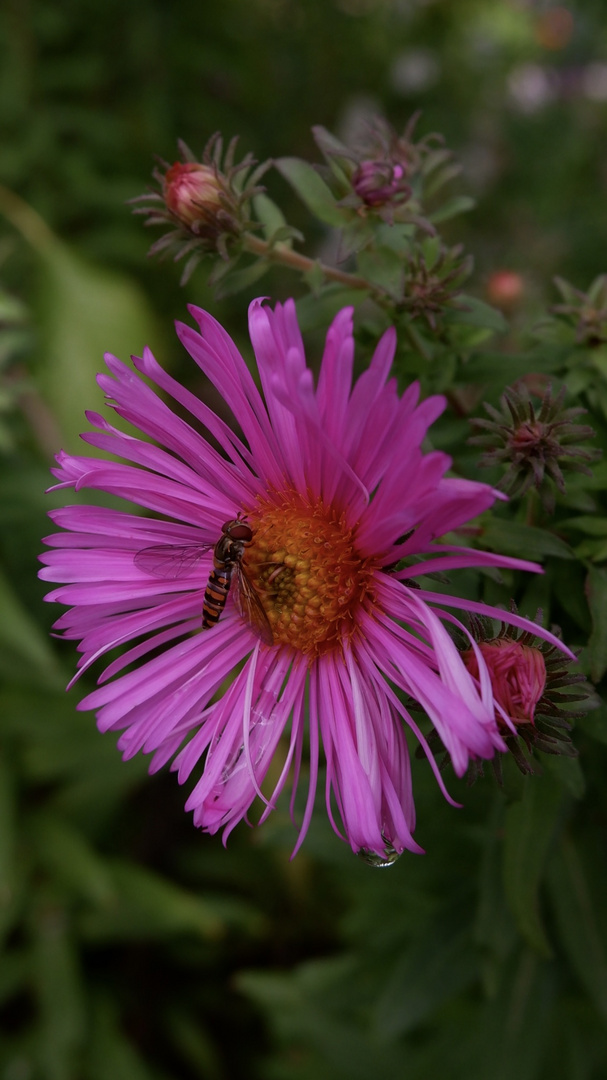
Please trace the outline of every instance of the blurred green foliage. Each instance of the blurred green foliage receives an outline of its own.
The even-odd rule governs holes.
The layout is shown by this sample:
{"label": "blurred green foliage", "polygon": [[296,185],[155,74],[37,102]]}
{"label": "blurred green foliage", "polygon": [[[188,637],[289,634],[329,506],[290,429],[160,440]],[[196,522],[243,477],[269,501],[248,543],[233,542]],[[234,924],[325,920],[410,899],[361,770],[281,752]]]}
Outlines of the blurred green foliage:
{"label": "blurred green foliage", "polygon": [[[478,456],[466,444],[468,412],[529,371],[547,374],[589,410],[599,446],[607,447],[607,366],[603,347],[586,350],[554,315],[534,336],[524,332],[560,298],[550,281],[556,273],[584,291],[605,268],[607,225],[607,15],[600,0],[555,5],[543,0],[226,0],[225,4],[117,0],[4,0],[0,19],[0,712],[0,1080],[237,1080],[241,1077],[275,1080],[427,1080],[603,1080],[607,1066],[607,811],[603,781],[607,752],[607,706],[588,713],[575,730],[580,760],[543,759],[544,775],[524,779],[507,767],[503,793],[486,777],[471,788],[449,776],[449,790],[465,807],[457,812],[445,803],[425,762],[413,762],[422,857],[405,856],[386,874],[363,865],[333,836],[321,806],[301,854],[289,863],[293,832],[284,807],[259,831],[236,830],[227,847],[194,832],[171,776],[147,777],[145,761],[121,762],[111,736],[98,736],[91,717],[76,712],[77,692],[63,693],[73,668],[72,650],[47,638],[52,620],[34,571],[47,510],[58,497],[44,498],[51,455],[61,444],[75,452],[84,410],[100,404],[94,377],[106,348],[124,356],[148,343],[180,374],[188,370],[168,328],[190,299],[209,307],[243,341],[247,301],[257,290],[215,301],[201,271],[180,291],[178,267],[145,261],[150,238],[124,203],[146,187],[155,155],[174,161],[178,136],[197,150],[218,128],[256,156],[320,158],[309,129],[320,123],[347,139],[362,117],[383,111],[397,129],[420,107],[419,132],[441,131],[464,168],[453,194],[475,196],[477,209],[443,226],[448,244],[463,243],[477,263],[467,292],[503,308],[511,329],[480,351],[467,347],[424,376],[427,388],[457,388],[435,438],[471,476]],[[523,612],[557,619],[597,681],[607,669],[606,466],[570,483],[553,523],[502,510],[485,528],[485,544],[543,560],[543,578],[482,581],[486,600],[506,604],[514,588]],[[308,255],[322,253],[327,234],[309,221],[290,186],[276,170],[267,176],[268,191],[307,238]],[[264,291],[280,300],[299,287],[293,274],[276,267],[264,281]],[[496,270],[520,274],[522,293],[513,303],[496,296]],[[461,595],[478,596],[478,580],[465,572],[456,578]],[[400,375],[410,378],[413,353],[402,348]],[[470,384],[483,393],[468,401]]]}

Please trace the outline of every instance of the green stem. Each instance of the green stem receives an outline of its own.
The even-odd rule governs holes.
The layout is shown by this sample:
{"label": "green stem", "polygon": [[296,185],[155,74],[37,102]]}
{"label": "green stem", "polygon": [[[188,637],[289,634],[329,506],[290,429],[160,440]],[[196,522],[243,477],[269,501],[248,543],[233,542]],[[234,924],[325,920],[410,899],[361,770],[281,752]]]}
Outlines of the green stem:
{"label": "green stem", "polygon": [[243,238],[246,250],[255,255],[276,262],[303,273],[307,273],[319,268],[326,280],[338,282],[350,288],[369,290],[375,297],[379,296],[373,286],[364,278],[340,270],[311,259],[282,244],[272,245],[248,233]]}
{"label": "green stem", "polygon": [[[386,294],[374,286],[365,278],[325,265],[317,260],[313,260],[282,244],[273,245],[247,232],[243,238],[245,248],[249,253],[289,267],[302,273],[308,273],[319,268],[325,279],[339,283],[350,288],[368,291],[372,298],[384,309],[393,306],[388,304]],[[428,363],[432,358],[420,337],[406,321],[402,326],[414,350],[420,353]]]}

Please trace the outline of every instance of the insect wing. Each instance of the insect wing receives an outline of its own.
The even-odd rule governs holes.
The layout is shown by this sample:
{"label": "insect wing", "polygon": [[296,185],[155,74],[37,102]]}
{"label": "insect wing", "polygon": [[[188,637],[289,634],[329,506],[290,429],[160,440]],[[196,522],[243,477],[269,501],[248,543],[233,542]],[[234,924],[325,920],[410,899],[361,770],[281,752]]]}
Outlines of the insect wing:
{"label": "insect wing", "polygon": [[271,625],[258,595],[239,560],[235,567],[236,583],[235,598],[238,611],[264,644],[273,645],[273,637]]}
{"label": "insect wing", "polygon": [[149,546],[137,552],[134,557],[134,562],[138,569],[152,576],[166,580],[176,580],[187,576],[195,567],[204,555],[213,548],[213,545],[189,544],[182,545],[166,544]]}

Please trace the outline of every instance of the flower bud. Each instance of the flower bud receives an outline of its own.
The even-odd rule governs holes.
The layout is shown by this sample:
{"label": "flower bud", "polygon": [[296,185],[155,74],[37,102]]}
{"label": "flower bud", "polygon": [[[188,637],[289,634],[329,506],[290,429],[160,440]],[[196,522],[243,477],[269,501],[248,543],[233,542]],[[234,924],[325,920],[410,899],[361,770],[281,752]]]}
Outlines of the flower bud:
{"label": "flower bud", "polygon": [[504,269],[493,272],[488,280],[486,289],[488,301],[503,310],[508,311],[516,307],[523,297],[524,289],[524,283],[521,275],[513,271]]}
{"label": "flower bud", "polygon": [[[546,667],[544,657],[540,649],[523,644],[519,641],[502,637],[489,641],[483,641],[477,644],[490,674],[494,698],[515,725],[533,724],[536,706],[542,697],[546,684]],[[470,649],[462,653],[462,659],[468,671],[476,678],[479,674],[477,659],[474,651]],[[496,709],[496,721],[504,729],[504,719]]]}
{"label": "flower bud", "polygon": [[516,388],[507,388],[501,399],[502,413],[485,402],[485,410],[492,419],[476,418],[470,420],[474,430],[480,432],[469,439],[470,444],[482,447],[485,451],[479,460],[479,466],[507,465],[507,470],[498,485],[512,497],[522,497],[534,486],[538,492],[545,510],[552,514],[555,505],[554,486],[563,495],[566,491],[563,470],[592,474],[585,462],[596,461],[601,452],[574,445],[594,436],[593,428],[572,422],[585,411],[582,407],[564,408],[566,387],[562,387],[556,398],[552,397],[551,386],[541,394],[539,409],[534,405],[526,385],[521,381]]}
{"label": "flower bud", "polygon": [[130,200],[136,207],[133,212],[144,216],[146,226],[160,226],[167,231],[152,244],[149,255],[172,256],[175,261],[186,258],[181,284],[185,284],[202,258],[219,256],[223,264],[220,274],[216,268],[214,281],[232,268],[242,252],[242,239],[245,234],[262,227],[260,223],[251,219],[251,201],[264,190],[257,182],[270,166],[270,161],[259,166],[249,153],[239,162],[235,161],[236,138],[232,139],[224,154],[222,136],[217,132],[207,143],[199,161],[183,141],[178,142],[183,159],[171,165],[164,161],[152,172],[157,189]]}
{"label": "flower bud", "polygon": [[211,167],[195,162],[176,162],[167,171],[163,179],[163,194],[166,207],[183,224],[189,227],[202,220],[208,220],[209,216],[222,208],[220,195],[222,190],[220,182],[215,172]]}
{"label": "flower bud", "polygon": [[359,165],[352,177],[352,187],[361,200],[369,207],[381,207],[396,197],[410,195],[410,188],[405,182],[406,168],[405,164],[384,160],[365,160]]}

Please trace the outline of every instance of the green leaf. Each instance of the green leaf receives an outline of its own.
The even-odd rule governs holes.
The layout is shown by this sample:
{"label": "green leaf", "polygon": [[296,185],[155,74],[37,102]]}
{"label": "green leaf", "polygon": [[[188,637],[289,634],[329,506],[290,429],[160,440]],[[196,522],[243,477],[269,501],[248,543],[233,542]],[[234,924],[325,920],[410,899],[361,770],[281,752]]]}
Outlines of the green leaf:
{"label": "green leaf", "polygon": [[349,289],[337,284],[327,284],[316,295],[303,297],[296,302],[297,312],[299,325],[302,331],[308,331],[327,324],[343,306],[357,305],[366,294],[364,290],[356,289]]}
{"label": "green leaf", "polygon": [[476,204],[475,200],[470,196],[455,196],[434,212],[428,215],[428,220],[434,224],[439,224],[463,213],[468,212],[474,208]]}
{"label": "green leaf", "polygon": [[443,248],[441,239],[438,235],[425,238],[420,245],[427,269],[431,271],[438,260]]}
{"label": "green leaf", "polygon": [[576,545],[575,549],[575,553],[578,559],[583,560],[589,560],[595,563],[601,563],[607,560],[607,540],[587,539]]}
{"label": "green leaf", "polygon": [[577,720],[576,725],[592,738],[602,743],[607,745],[607,703],[603,702],[599,707],[585,714]]}
{"label": "green leaf", "polygon": [[594,517],[581,515],[576,517],[568,519],[559,523],[559,528],[578,530],[592,536],[599,537],[607,536],[607,518],[603,517]]}
{"label": "green leaf", "polygon": [[[360,972],[349,957],[303,963],[293,972],[283,973],[247,971],[238,973],[236,987],[258,1003],[264,1010],[273,1026],[289,1048],[303,1045],[311,1068],[302,1075],[306,1078],[321,1077],[331,1080],[366,1080],[372,1075],[392,1080],[402,1077],[402,1060],[399,1048],[367,1030],[361,1014],[353,1017],[344,1014],[343,997],[350,987],[356,986]],[[289,1077],[299,1075],[288,1073]]]}
{"label": "green leaf", "polygon": [[[75,453],[83,452],[78,435],[86,426],[85,409],[103,410],[104,394],[95,382],[96,374],[105,369],[103,354],[109,351],[127,360],[131,353],[140,355],[144,346],[161,344],[153,314],[137,284],[123,275],[88,264],[59,241],[54,241],[40,250],[41,289],[37,309],[38,330],[44,351],[38,367],[37,378],[40,391],[51,411],[59,430],[57,436],[66,450]],[[87,446],[86,454],[96,454],[95,448]]]}
{"label": "green leaf", "polygon": [[567,305],[577,305],[580,299],[578,291],[575,287],[560,276],[554,276],[553,281],[561,295],[562,301],[563,299]]}
{"label": "green leaf", "polygon": [[507,900],[520,932],[527,942],[539,953],[545,957],[550,957],[552,953],[544,928],[540,912],[539,891],[548,852],[560,813],[563,797],[562,787],[545,774],[540,778],[532,776],[525,779],[522,799],[509,807],[506,813],[504,853],[504,880]]}
{"label": "green leaf", "polygon": [[458,308],[449,308],[449,323],[456,324],[470,325],[500,333],[505,333],[508,329],[508,323],[501,312],[475,297],[462,293],[457,296]]}
{"label": "green leaf", "polygon": [[336,257],[340,264],[346,261],[352,256],[356,254],[375,241],[376,233],[374,226],[370,220],[357,216],[343,225],[339,240],[339,244]]}
{"label": "green leaf", "polygon": [[308,208],[317,218],[329,225],[341,227],[347,222],[349,216],[339,207],[331,191],[319,174],[309,163],[300,159],[289,157],[279,158],[275,163],[276,167],[291,185]]}
{"label": "green leaf", "polygon": [[586,580],[585,591],[589,606],[592,623],[592,630],[588,644],[590,665],[590,675],[593,682],[598,683],[607,670],[607,570],[596,567],[591,567]]}
{"label": "green leaf", "polygon": [[552,374],[563,370],[570,350],[566,348],[544,346],[531,351],[515,354],[484,352],[473,356],[465,361],[462,371],[462,377],[467,382],[478,382],[496,386],[500,394],[506,386],[511,385],[523,376],[532,373],[543,373]]}
{"label": "green leaf", "polygon": [[92,1080],[156,1080],[158,1075],[155,1070],[149,1071],[141,1057],[123,1031],[123,1025],[118,1010],[118,1002],[111,999],[109,995],[98,996],[92,1011],[92,1028],[90,1042],[87,1048],[87,1056],[88,1070],[86,1076]]}
{"label": "green leaf", "polygon": [[336,154],[350,160],[352,156],[352,151],[334,135],[322,125],[313,125],[312,130],[314,138],[321,151],[328,156]]}
{"label": "green leaf", "polygon": [[270,268],[270,262],[264,259],[260,259],[248,266],[239,270],[231,271],[221,278],[215,288],[215,294],[218,300],[233,295],[247,288],[263,277]]}
{"label": "green leaf", "polygon": [[607,1020],[607,960],[604,941],[599,932],[596,903],[603,904],[603,898],[593,898],[580,853],[571,838],[564,837],[552,861],[548,876],[551,900],[554,908],[560,937],[572,967],[581,983],[586,989],[600,1014]]}
{"label": "green leaf", "polygon": [[0,326],[0,368],[5,366],[11,361],[19,356],[31,351],[34,339],[31,329],[5,329]]}
{"label": "green leaf", "polygon": [[478,901],[473,928],[474,940],[484,953],[483,981],[488,992],[494,994],[497,988],[501,963],[511,949],[515,935],[514,923],[504,896],[502,865],[502,840],[505,811],[503,792],[495,792],[493,799],[493,806],[487,820],[487,827],[484,835],[482,859],[479,866]]}
{"label": "green leaf", "polygon": [[482,533],[483,544],[493,550],[535,561],[551,556],[569,560],[575,558],[574,552],[561,538],[546,530],[493,516],[483,524]]}
{"label": "green leaf", "polygon": [[85,997],[75,944],[68,914],[50,893],[41,891],[38,895],[34,933],[33,974],[40,1011],[41,1029],[41,1054],[44,1065],[42,1074],[50,1077],[67,1078],[75,1075],[75,1057],[86,1033]]}
{"label": "green leaf", "polygon": [[79,896],[95,905],[107,905],[116,899],[116,892],[110,871],[102,859],[88,843],[82,833],[67,822],[46,809],[44,813],[33,818],[33,841],[38,849],[38,857],[41,863],[49,867],[53,874]]}
{"label": "green leaf", "polygon": [[561,754],[551,754],[539,753],[540,759],[544,768],[548,770],[562,786],[566,790],[576,799],[582,799],[586,791],[586,783],[583,771],[578,757]]}
{"label": "green leaf", "polygon": [[358,265],[360,273],[367,281],[383,290],[397,302],[401,300],[403,296],[405,272],[405,266],[402,258],[390,248],[375,248],[361,252],[358,257]]}
{"label": "green leaf", "polygon": [[0,610],[2,614],[0,621],[0,648],[3,660],[7,665],[6,673],[8,677],[16,677],[21,667],[31,683],[43,687],[58,689],[64,687],[66,680],[49,642],[33,618],[24,607],[8,581],[0,570]]}
{"label": "green leaf", "polygon": [[14,995],[22,989],[27,993],[29,983],[31,979],[31,956],[28,949],[20,948],[21,949],[3,950],[2,961],[0,968],[0,1005],[2,1006]]}
{"label": "green leaf", "polygon": [[14,777],[4,754],[0,754],[0,938],[10,924],[13,914],[16,886],[15,862],[16,846],[16,820],[15,785]]}
{"label": "green leaf", "polygon": [[0,287],[0,324],[2,324],[2,329],[10,325],[25,325],[29,320],[29,309],[20,299],[7,292],[4,288]]}
{"label": "green leaf", "polygon": [[81,926],[84,936],[90,940],[154,938],[177,934],[189,933],[205,939],[217,939],[225,933],[229,925],[239,925],[251,930],[256,928],[257,916],[248,905],[235,899],[224,900],[220,898],[204,899],[141,866],[114,859],[109,865],[117,902],[83,916]]}
{"label": "green leaf", "polygon": [[305,239],[302,233],[297,229],[289,225],[285,225],[278,228],[275,232],[270,235],[269,240],[273,245],[282,249],[291,249],[292,245],[291,241],[295,239],[302,241]]}
{"label": "green leaf", "polygon": [[384,991],[378,999],[375,1009],[375,1024],[382,1040],[390,1041],[414,1028],[432,1015],[446,1001],[462,992],[478,975],[478,955],[473,948],[469,931],[460,927],[450,928],[432,926],[429,931],[414,942],[397,963]]}
{"label": "green leaf", "polygon": [[301,232],[288,224],[280,208],[266,194],[258,194],[253,200],[256,216],[263,226],[265,239],[269,242],[275,244],[282,241],[284,247],[292,248],[291,240],[296,239],[303,241],[304,237]]}
{"label": "green leaf", "polygon": [[269,240],[277,230],[286,226],[287,222],[280,208],[266,195],[262,193],[253,197],[253,205],[256,216],[263,226],[265,238]]}
{"label": "green leaf", "polygon": [[323,287],[326,283],[325,273],[320,263],[316,260],[310,269],[304,272],[302,276],[307,286],[314,297],[318,297]]}
{"label": "green leaf", "polygon": [[587,292],[588,299],[593,307],[600,308],[604,307],[607,302],[607,275],[601,274],[594,279]]}
{"label": "green leaf", "polygon": [[[382,223],[374,226],[373,231],[376,241],[379,246],[391,249],[403,258],[413,250],[415,231],[413,226],[400,223],[388,224]],[[427,237],[420,245],[428,267],[431,268],[442,247],[442,243],[439,237]]]}
{"label": "green leaf", "polygon": [[178,1006],[166,1014],[167,1026],[170,1032],[173,1042],[183,1057],[192,1067],[195,1073],[206,1080],[222,1080],[223,1072],[220,1056],[215,1046],[210,1031],[206,1030],[199,1017],[191,1018]]}

